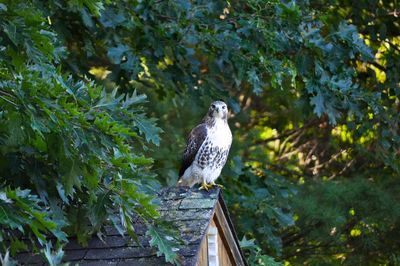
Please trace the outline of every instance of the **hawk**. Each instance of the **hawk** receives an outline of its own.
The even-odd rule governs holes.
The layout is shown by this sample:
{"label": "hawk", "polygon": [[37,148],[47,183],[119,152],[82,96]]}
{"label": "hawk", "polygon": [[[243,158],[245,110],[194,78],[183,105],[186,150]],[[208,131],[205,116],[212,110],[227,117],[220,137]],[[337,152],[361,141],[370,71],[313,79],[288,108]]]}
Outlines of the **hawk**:
{"label": "hawk", "polygon": [[191,131],[183,154],[182,165],[180,169],[178,185],[192,187],[194,184],[202,182],[200,189],[208,189],[216,185],[215,181],[219,176],[226,162],[232,141],[232,135],[227,121],[228,113],[227,105],[222,101],[216,101],[211,104],[207,114],[203,119],[202,122]]}

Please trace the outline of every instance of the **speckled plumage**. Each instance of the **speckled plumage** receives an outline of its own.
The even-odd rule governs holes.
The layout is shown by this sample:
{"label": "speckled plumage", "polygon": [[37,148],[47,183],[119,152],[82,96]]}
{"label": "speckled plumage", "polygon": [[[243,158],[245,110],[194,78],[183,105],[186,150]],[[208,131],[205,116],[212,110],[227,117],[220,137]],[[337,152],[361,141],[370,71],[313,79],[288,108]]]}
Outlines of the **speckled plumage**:
{"label": "speckled plumage", "polygon": [[178,184],[184,186],[188,186],[192,187],[194,184],[202,182],[209,184],[214,182],[219,176],[226,162],[232,141],[232,135],[227,121],[228,111],[225,103],[221,101],[217,101],[212,103],[208,112],[201,124],[195,127],[191,132],[183,155],[182,166],[179,173],[180,177]]}

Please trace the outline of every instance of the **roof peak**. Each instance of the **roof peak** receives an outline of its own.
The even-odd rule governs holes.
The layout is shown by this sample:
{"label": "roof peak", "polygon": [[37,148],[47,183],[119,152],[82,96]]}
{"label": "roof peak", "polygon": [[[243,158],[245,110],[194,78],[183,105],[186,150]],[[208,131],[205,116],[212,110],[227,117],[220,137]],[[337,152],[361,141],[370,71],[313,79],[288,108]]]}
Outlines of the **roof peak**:
{"label": "roof peak", "polygon": [[[182,261],[182,265],[195,265],[198,257],[202,241],[204,240],[210,223],[217,212],[222,213],[228,222],[225,228],[229,228],[232,233],[235,245],[239,248],[237,238],[235,233],[219,188],[214,188],[208,191],[203,191],[196,188],[182,187],[168,187],[160,190],[156,199],[159,206],[159,211],[162,219],[169,223],[179,231],[182,242],[177,252]],[[73,239],[64,247],[65,253],[64,262],[71,262],[71,266],[76,264],[83,265],[172,265],[165,262],[163,257],[157,257],[157,250],[149,246],[149,238],[146,234],[146,224],[139,219],[135,219],[134,224],[134,230],[138,237],[141,247],[136,243],[127,235],[122,235],[112,226],[106,226],[102,232],[102,237],[103,241],[96,236],[89,240],[87,247],[83,247],[77,244],[77,241]],[[45,264],[42,257],[28,253],[21,253],[16,256],[18,260],[27,264],[37,263],[39,265]]]}

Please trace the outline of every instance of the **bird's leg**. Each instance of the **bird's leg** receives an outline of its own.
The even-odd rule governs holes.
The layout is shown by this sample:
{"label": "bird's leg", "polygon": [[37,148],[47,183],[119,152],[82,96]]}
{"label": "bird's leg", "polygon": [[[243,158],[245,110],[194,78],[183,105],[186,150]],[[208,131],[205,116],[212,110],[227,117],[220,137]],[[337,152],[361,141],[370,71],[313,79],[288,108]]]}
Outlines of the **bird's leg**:
{"label": "bird's leg", "polygon": [[205,181],[203,178],[202,184],[199,189],[200,190],[204,189],[204,190],[208,191],[209,187],[209,186]]}
{"label": "bird's leg", "polygon": [[225,188],[223,185],[219,184],[216,184],[213,180],[210,184],[211,188],[212,186],[216,186],[222,189],[226,189]]}

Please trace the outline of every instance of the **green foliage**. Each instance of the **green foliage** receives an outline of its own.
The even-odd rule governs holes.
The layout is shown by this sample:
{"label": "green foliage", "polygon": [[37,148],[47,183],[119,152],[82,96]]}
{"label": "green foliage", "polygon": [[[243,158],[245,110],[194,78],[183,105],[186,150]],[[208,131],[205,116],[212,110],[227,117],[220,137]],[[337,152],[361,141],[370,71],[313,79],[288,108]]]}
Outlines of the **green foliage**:
{"label": "green foliage", "polygon": [[[280,229],[294,225],[291,209],[288,205],[289,198],[295,191],[293,187],[281,176],[276,175],[268,170],[234,168],[242,165],[240,158],[235,157],[232,162],[230,171],[225,171],[224,184],[229,184],[230,188],[225,194],[233,207],[230,210],[236,219],[238,229],[243,232],[248,232],[248,237],[255,238],[262,244],[269,247],[272,252],[279,254],[282,248],[282,243],[278,233]],[[248,219],[248,212],[253,213],[253,219]],[[253,231],[255,227],[257,230]]]}
{"label": "green foliage", "polygon": [[[151,67],[152,57],[145,58],[153,80],[141,81],[143,90],[158,88],[149,93],[152,109],[160,118],[160,126],[165,130],[160,150],[154,155],[158,173],[167,184],[176,182],[179,157],[186,141],[182,138],[201,118],[211,100],[221,97],[226,100],[234,112],[230,121],[234,136],[230,163],[224,171],[221,180],[227,188],[225,195],[239,233],[255,239],[264,252],[294,264],[323,262],[353,264],[371,260],[383,263],[393,261],[398,255],[395,249],[385,249],[387,243],[365,250],[358,256],[343,256],[341,252],[352,253],[352,237],[340,243],[330,241],[330,231],[317,226],[307,226],[301,222],[309,205],[307,188],[315,182],[325,188],[331,179],[337,183],[331,193],[336,193],[350,185],[345,181],[358,175],[357,184],[368,178],[380,184],[387,178],[392,179],[399,171],[398,151],[400,146],[398,135],[398,69],[393,69],[398,63],[396,48],[385,49],[372,45],[367,36],[360,35],[357,28],[335,12],[343,9],[325,9],[324,3],[257,1],[243,1],[223,5],[219,10],[207,10],[195,5],[187,7],[193,26],[186,31],[195,37],[195,59],[184,61],[192,76],[184,76],[175,69],[181,66],[181,54],[168,55],[171,65],[164,64],[163,73],[171,73],[172,78],[186,78],[187,82],[174,82],[173,89],[178,93],[172,93],[163,76],[154,76],[160,71]],[[159,27],[168,22],[184,27],[185,15],[174,14],[159,21]],[[361,205],[370,200],[388,208],[392,201],[373,196],[364,198],[352,198]],[[319,205],[328,195],[310,198],[315,215],[325,212]],[[330,218],[339,218],[350,209],[335,202]],[[386,81],[383,85],[378,79],[377,64],[385,64]],[[376,214],[372,207],[366,209],[365,216],[388,217],[387,213]],[[398,228],[398,219],[393,217],[384,228]],[[334,4],[341,7],[348,12],[352,10],[351,3]],[[197,60],[200,72],[190,67]],[[302,252],[292,253],[300,242]],[[375,59],[383,53],[387,54],[388,59]],[[201,24],[195,24],[198,13],[202,18]],[[334,243],[332,250],[325,247],[326,243]],[[351,222],[346,217],[342,221],[342,226]],[[148,12],[158,10],[158,6],[151,6]],[[382,193],[396,194],[385,189]],[[363,29],[367,22],[357,25]],[[164,41],[166,51],[169,43]],[[182,37],[182,46],[187,38]],[[198,82],[192,82],[193,76]]]}
{"label": "green foliage", "polygon": [[[364,264],[368,262],[387,264],[398,262],[399,217],[393,206],[397,206],[400,140],[399,135],[399,96],[400,43],[395,1],[348,1],[344,0],[310,1],[146,1],[58,0],[54,1],[0,1],[0,174],[2,189],[1,208],[13,208],[17,216],[13,218],[14,227],[10,228],[2,215],[0,223],[8,225],[5,229],[17,229],[35,237],[52,233],[63,243],[65,235],[78,235],[82,243],[108,220],[117,226],[122,223],[130,235],[135,238],[130,222],[135,214],[148,221],[158,218],[151,198],[160,183],[175,185],[186,134],[200,120],[211,101],[220,98],[225,99],[233,113],[230,122],[234,137],[230,158],[221,179],[226,188],[225,196],[240,236],[248,247],[248,256],[252,263],[274,263],[270,256],[279,261],[294,264]],[[175,260],[172,241],[167,240],[157,221],[155,225],[148,222],[153,245],[171,261]],[[10,194],[29,193],[16,197],[29,206],[30,213],[24,211]],[[27,218],[33,217],[38,224],[27,224]],[[15,236],[6,235],[18,246]],[[33,214],[40,210],[40,217]]]}
{"label": "green foliage", "polygon": [[155,226],[150,226],[146,234],[151,237],[150,246],[158,248],[157,256],[164,255],[167,262],[173,263],[179,265],[178,255],[175,253],[178,249],[177,248],[177,243],[178,239],[174,235],[176,233],[170,230],[168,232],[165,227],[163,228]]}
{"label": "green foliage", "polygon": [[[387,177],[383,180],[379,181],[366,180],[362,178],[355,178],[351,180],[343,180],[339,183],[330,181],[322,182],[311,182],[302,189],[300,197],[302,202],[294,200],[290,203],[301,215],[293,228],[285,234],[284,241],[286,245],[286,256],[293,256],[295,262],[299,263],[304,260],[298,254],[314,254],[309,261],[313,263],[325,262],[331,264],[338,264],[338,257],[349,265],[362,263],[368,254],[381,254],[385,256],[376,256],[369,259],[370,264],[380,264],[385,262],[385,258],[389,258],[399,250],[400,243],[397,239],[394,224],[400,219],[399,204],[399,189],[395,178]],[[353,251],[347,255],[348,248]]]}
{"label": "green foliage", "polygon": [[22,190],[18,188],[14,190],[7,188],[3,188],[0,193],[0,201],[1,199],[0,208],[1,211],[0,218],[1,229],[0,234],[0,240],[5,244],[3,240],[10,239],[14,241],[15,245],[11,245],[11,250],[14,254],[16,248],[20,248],[27,249],[26,245],[18,241],[18,236],[6,229],[17,230],[24,234],[26,228],[28,228],[34,235],[41,244],[45,243],[46,239],[46,233],[53,233],[59,240],[66,241],[66,235],[61,231],[62,223],[51,217],[51,213],[43,211],[39,204],[41,203],[39,198],[31,193],[29,190]]}
{"label": "green foliage", "polygon": [[[153,160],[143,154],[148,141],[158,144],[160,129],[154,125],[155,119],[146,117],[143,107],[146,97],[137,93],[121,94],[115,88],[111,92],[87,79],[78,81],[55,66],[63,58],[60,41],[47,23],[44,11],[30,2],[10,1],[2,4],[0,25],[4,31],[1,41],[0,81],[0,155],[1,199],[0,234],[4,251],[10,240],[12,253],[28,247],[18,240],[15,229],[37,241],[43,246],[47,243],[46,234],[54,234],[60,243],[67,241],[66,236],[77,236],[80,242],[84,243],[106,223],[117,220],[116,208],[123,214],[120,222],[133,237],[132,217],[138,215],[148,220],[157,218],[156,206],[152,203],[153,193],[147,188],[150,183],[156,190],[157,184],[148,169]],[[69,3],[71,10],[85,6],[95,13],[100,11],[102,5],[90,1],[82,2],[77,1]],[[48,244],[43,252],[51,265],[59,265],[63,254],[62,249],[53,255]]]}
{"label": "green foliage", "polygon": [[62,262],[62,258],[64,255],[64,253],[62,249],[61,248],[54,252],[51,251],[51,244],[46,244],[46,246],[43,252],[49,265],[52,266],[65,266],[69,264],[63,264]]}
{"label": "green foliage", "polygon": [[1,262],[3,266],[13,266],[17,265],[15,261],[10,258],[10,255],[8,250],[6,251],[4,256],[3,257],[1,253],[0,256],[0,262]]}
{"label": "green foliage", "polygon": [[240,242],[240,246],[243,251],[250,254],[246,254],[246,256],[250,265],[254,265],[273,266],[281,266],[282,264],[283,263],[276,262],[272,257],[262,254],[262,250],[260,247],[255,244],[255,240],[254,239],[248,240],[244,237],[243,238]]}

